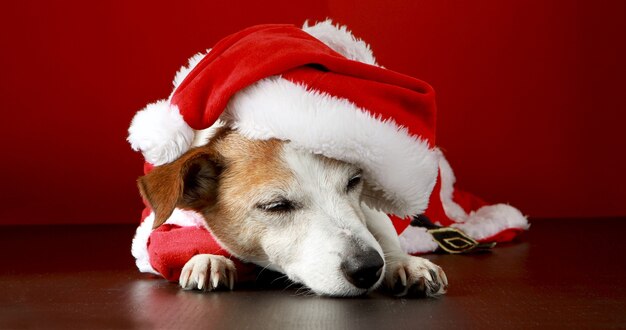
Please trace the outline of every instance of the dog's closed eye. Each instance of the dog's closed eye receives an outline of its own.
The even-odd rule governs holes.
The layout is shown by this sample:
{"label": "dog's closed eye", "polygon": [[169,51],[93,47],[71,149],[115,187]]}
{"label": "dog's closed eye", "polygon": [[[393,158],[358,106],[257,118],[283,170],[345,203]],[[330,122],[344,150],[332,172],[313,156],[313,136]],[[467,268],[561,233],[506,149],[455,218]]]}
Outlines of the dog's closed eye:
{"label": "dog's closed eye", "polygon": [[353,191],[361,182],[362,171],[359,171],[359,172],[352,176],[349,180],[347,184],[346,191],[349,192]]}
{"label": "dog's closed eye", "polygon": [[284,213],[292,211],[296,208],[296,204],[286,199],[280,199],[266,203],[257,204],[257,208],[263,211],[273,213]]}

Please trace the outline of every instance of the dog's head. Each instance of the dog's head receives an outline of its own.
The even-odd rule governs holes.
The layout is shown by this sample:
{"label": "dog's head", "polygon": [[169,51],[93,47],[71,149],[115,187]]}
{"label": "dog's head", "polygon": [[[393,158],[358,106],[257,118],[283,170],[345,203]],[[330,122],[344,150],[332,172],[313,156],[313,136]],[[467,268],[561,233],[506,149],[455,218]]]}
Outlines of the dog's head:
{"label": "dog's head", "polygon": [[355,166],[294,148],[287,142],[276,140],[259,141],[246,139],[232,130],[223,129],[206,145],[192,149],[172,163],[157,167],[147,175],[139,179],[138,184],[143,197],[150,203],[155,213],[155,227],[164,223],[176,207],[194,210],[202,214],[215,238],[235,256],[284,273],[292,280],[304,284],[318,294],[335,295],[357,295],[366,293],[380,284],[384,270],[383,252],[380,246],[367,228],[361,203],[366,183],[361,177],[361,170]]}

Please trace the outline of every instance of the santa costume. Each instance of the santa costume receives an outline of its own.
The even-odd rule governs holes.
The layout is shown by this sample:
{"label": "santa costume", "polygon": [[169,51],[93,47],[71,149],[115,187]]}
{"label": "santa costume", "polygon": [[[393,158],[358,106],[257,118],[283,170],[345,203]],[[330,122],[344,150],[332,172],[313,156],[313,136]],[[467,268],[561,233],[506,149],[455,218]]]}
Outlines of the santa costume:
{"label": "santa costume", "polygon": [[[173,91],[169,98],[150,104],[135,115],[130,127],[128,140],[134,149],[142,152],[146,161],[145,173],[157,166],[172,162],[192,147],[207,143],[216,127],[228,126],[249,139],[278,139],[287,141],[301,149],[357,165],[363,170],[363,176],[377,194],[376,198],[364,199],[365,204],[388,214],[396,229],[403,249],[410,254],[421,254],[439,250],[455,253],[465,252],[492,246],[494,242],[510,241],[529,226],[526,217],[514,207],[504,204],[489,205],[477,197],[454,188],[455,176],[444,155],[435,145],[435,99],[432,87],[420,80],[380,67],[367,44],[356,38],[346,29],[325,21],[302,29],[289,25],[260,25],[243,30],[225,38],[205,53],[196,55],[176,74]],[[221,246],[198,213],[177,208],[164,225],[153,230],[154,214],[147,204],[132,244],[132,252],[140,271],[157,274],[176,282],[184,264],[194,255],[204,253],[231,256],[227,246]],[[238,278],[243,280],[254,265],[237,262]]]}

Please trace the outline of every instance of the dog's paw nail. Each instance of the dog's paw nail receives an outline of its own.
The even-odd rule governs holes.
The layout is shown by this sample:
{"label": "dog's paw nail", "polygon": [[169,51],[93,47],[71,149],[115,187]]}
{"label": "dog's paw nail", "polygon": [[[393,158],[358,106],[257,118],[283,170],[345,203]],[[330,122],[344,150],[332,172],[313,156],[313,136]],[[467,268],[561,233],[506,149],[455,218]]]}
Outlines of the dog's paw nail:
{"label": "dog's paw nail", "polygon": [[186,288],[188,284],[189,280],[189,275],[184,268],[183,271],[182,270],[181,275],[179,281],[180,285],[182,288]]}
{"label": "dog's paw nail", "polygon": [[446,275],[444,271],[440,268],[439,271],[440,278],[442,279],[443,284],[443,288],[444,292],[447,291],[448,287],[448,280]]}
{"label": "dog's paw nail", "polygon": [[236,276],[236,271],[234,267],[234,263],[233,265],[229,265],[227,269],[227,274],[229,285],[229,289],[233,291],[234,287]]}
{"label": "dog's paw nail", "polygon": [[202,290],[204,288],[205,282],[206,279],[204,274],[200,274],[198,277],[197,289]]}
{"label": "dog's paw nail", "polygon": [[434,270],[430,269],[428,269],[428,273],[429,277],[426,279],[430,281],[435,281],[437,280],[437,276]]}
{"label": "dog's paw nail", "polygon": [[404,267],[401,267],[399,270],[398,275],[401,283],[403,287],[406,287],[407,285],[407,275],[405,270]]}
{"label": "dog's paw nail", "polygon": [[438,294],[442,286],[441,283],[437,282],[429,282],[427,286],[427,290],[426,291],[429,296],[435,295]]}

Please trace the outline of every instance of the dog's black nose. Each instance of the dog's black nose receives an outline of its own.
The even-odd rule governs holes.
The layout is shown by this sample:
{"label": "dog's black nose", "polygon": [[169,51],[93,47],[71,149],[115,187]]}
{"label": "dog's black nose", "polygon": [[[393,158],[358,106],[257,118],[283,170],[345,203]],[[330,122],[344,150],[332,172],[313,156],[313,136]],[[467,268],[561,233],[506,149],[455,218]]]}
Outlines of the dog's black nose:
{"label": "dog's black nose", "polygon": [[355,253],[352,257],[346,260],[341,263],[341,269],[348,281],[358,288],[367,289],[371,287],[379,280],[384,264],[384,260],[376,250],[372,249],[368,249],[359,253]]}

